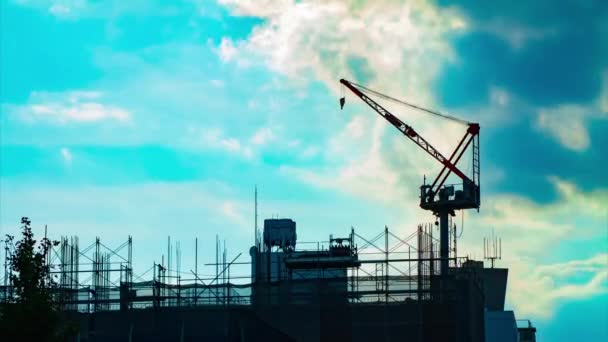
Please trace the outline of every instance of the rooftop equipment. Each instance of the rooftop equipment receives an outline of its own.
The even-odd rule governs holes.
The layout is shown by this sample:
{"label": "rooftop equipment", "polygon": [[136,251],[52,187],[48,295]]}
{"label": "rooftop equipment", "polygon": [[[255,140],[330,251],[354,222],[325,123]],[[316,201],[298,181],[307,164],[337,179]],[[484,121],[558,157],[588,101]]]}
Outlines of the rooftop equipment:
{"label": "rooftop equipment", "polygon": [[273,247],[277,246],[283,249],[295,249],[297,237],[296,232],[296,222],[291,219],[264,219],[264,225],[263,240],[264,244],[269,250]]}

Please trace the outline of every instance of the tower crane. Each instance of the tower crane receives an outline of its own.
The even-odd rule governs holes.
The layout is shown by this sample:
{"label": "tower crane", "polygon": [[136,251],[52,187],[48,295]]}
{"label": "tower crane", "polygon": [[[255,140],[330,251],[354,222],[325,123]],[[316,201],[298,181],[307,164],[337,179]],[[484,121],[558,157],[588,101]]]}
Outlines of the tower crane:
{"label": "tower crane", "polygon": [[[440,236],[440,268],[442,277],[447,275],[449,264],[449,238],[448,215],[455,216],[454,211],[461,209],[480,209],[480,200],[479,136],[480,127],[478,123],[472,123],[403,101],[391,97],[347,80],[341,78],[340,83],[362,100],[406,137],[412,141],[442,165],[442,169],[431,184],[426,184],[426,177],[420,189],[420,208],[431,211],[439,218]],[[465,134],[448,159],[445,157],[415,130],[372,99],[369,95],[374,95],[389,100],[395,101],[414,109],[460,123],[467,127]],[[457,164],[467,149],[472,145],[472,176],[468,176],[458,168]],[[451,173],[455,174],[462,180],[462,184],[444,184]],[[345,103],[345,97],[341,97],[339,102],[342,110]]]}

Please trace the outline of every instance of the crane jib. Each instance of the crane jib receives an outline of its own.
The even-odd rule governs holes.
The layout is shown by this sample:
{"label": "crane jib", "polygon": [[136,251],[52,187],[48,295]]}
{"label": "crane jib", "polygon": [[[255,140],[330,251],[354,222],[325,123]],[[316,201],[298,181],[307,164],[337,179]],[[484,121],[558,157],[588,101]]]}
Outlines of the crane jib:
{"label": "crane jib", "polygon": [[[451,171],[466,183],[469,182],[474,184],[475,182],[468,177],[459,169],[455,165],[458,161],[472,140],[479,132],[479,124],[475,123],[468,123],[468,127],[467,132],[458,146],[449,159],[444,156],[424,139],[410,126],[406,124],[368,96],[362,92],[350,82],[342,78],[340,82],[366,103],[392,125],[402,132],[405,136],[409,138],[444,166],[442,170],[433,184],[436,185],[439,180],[443,176],[443,180],[439,182],[441,186]],[[458,154],[456,153],[469,135],[470,139],[465,145],[464,149]],[[430,113],[437,114],[434,112],[424,108],[410,105],[410,106]],[[344,103],[342,98],[340,103],[342,107]],[[446,170],[449,170],[447,174],[443,175]],[[380,94],[374,91],[373,93]],[[364,89],[371,90],[363,87]]]}

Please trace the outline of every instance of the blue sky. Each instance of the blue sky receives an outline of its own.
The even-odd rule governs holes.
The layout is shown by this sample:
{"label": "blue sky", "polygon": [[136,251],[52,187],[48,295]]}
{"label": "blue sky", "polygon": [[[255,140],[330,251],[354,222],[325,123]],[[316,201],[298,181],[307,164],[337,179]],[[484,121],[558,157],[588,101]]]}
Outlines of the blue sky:
{"label": "blue sky", "polygon": [[[227,242],[230,256],[247,252],[253,236],[253,187],[260,188],[260,217],[277,215],[295,218],[302,241],[325,239],[329,233],[346,235],[352,225],[363,235],[375,236],[385,225],[406,236],[420,223],[434,219],[417,207],[421,176],[437,173],[437,165],[350,95],[344,111],[338,110],[339,78],[354,79],[380,91],[481,124],[482,207],[479,213],[467,213],[459,255],[482,256],[482,239],[493,232],[503,238],[503,265],[510,267],[508,306],[516,310],[516,317],[533,319],[545,340],[569,340],[560,330],[589,334],[587,340],[607,340],[608,300],[608,182],[605,157],[608,145],[608,25],[608,6],[601,1],[538,1],[527,3],[472,1],[352,1],[171,1],[8,0],[1,3],[0,87],[1,91],[0,228],[3,234],[17,232],[20,216],[30,216],[38,233],[46,223],[54,236],[78,234],[83,242],[98,236],[114,246],[133,234],[136,262],[143,271],[164,252],[167,234],[182,242],[184,269],[192,266],[194,236],[202,242],[202,256],[211,263],[216,233]],[[390,105],[388,106],[446,154],[464,132],[463,127]],[[581,310],[592,313],[583,321],[575,319]]]}

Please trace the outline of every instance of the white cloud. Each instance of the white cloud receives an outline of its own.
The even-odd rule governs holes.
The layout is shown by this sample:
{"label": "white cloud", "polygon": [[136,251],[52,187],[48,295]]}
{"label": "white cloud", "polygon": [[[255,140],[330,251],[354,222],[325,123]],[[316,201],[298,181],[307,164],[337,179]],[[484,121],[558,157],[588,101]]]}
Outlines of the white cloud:
{"label": "white cloud", "polygon": [[276,138],[273,132],[270,127],[262,127],[255,132],[251,139],[251,143],[255,145],[264,145],[272,141]]}
{"label": "white cloud", "polygon": [[220,4],[227,6],[233,9],[235,14],[243,16],[267,17],[279,14],[294,4],[294,0],[219,0]]}
{"label": "white cloud", "polygon": [[509,104],[510,98],[509,94],[503,89],[495,87],[491,87],[490,90],[490,96],[491,104],[503,107],[507,106]]}
{"label": "white cloud", "polygon": [[60,149],[60,153],[62,157],[66,164],[70,165],[72,163],[73,157],[71,151],[67,148],[64,147]]}
{"label": "white cloud", "polygon": [[[204,127],[191,125],[186,129],[186,134],[178,145],[190,148],[195,147],[207,149],[211,149],[222,150],[249,160],[252,160],[260,154],[267,145],[278,141],[284,143],[280,135],[280,127],[274,126],[263,126],[256,130],[253,134],[247,137],[228,136],[220,127]],[[284,147],[289,148],[295,148],[300,146],[299,143],[295,146],[292,142],[285,142],[285,146],[281,145],[273,146],[278,150]]]}
{"label": "white cloud", "polygon": [[40,10],[45,11],[58,18],[65,19],[74,18],[85,13],[89,13],[91,5],[88,0],[13,0],[13,2],[19,5]]}
{"label": "white cloud", "polygon": [[287,146],[290,148],[296,148],[300,146],[302,144],[300,140],[298,139],[294,139],[287,142]]}
{"label": "white cloud", "polygon": [[[12,0],[12,2],[22,6],[47,12],[59,19],[95,18],[114,18],[122,14],[140,14],[145,11],[146,14],[163,15],[175,14],[176,10],[175,6],[171,2],[153,1],[133,1],[111,0],[100,1],[86,0]],[[201,10],[198,14],[204,14]]]}
{"label": "white cloud", "polygon": [[584,151],[590,146],[590,140],[587,127],[587,120],[595,116],[596,109],[578,105],[561,105],[557,107],[546,109],[541,109],[538,111],[536,124],[539,129],[546,132],[559,141],[564,147],[577,151]]}
{"label": "white cloud", "polygon": [[600,108],[604,115],[608,115],[608,70],[603,71],[603,77],[602,90],[600,95],[599,104]]}
{"label": "white cloud", "polygon": [[233,137],[227,137],[221,129],[217,128],[194,128],[190,127],[189,134],[187,145],[193,140],[198,140],[197,144],[204,148],[217,149],[223,150],[230,153],[244,157],[245,159],[249,159],[253,158],[253,150],[248,146],[242,144],[241,141]]}
{"label": "white cloud", "polygon": [[242,208],[237,208],[240,206],[235,201],[228,200],[221,203],[220,210],[224,216],[234,223],[240,226],[246,226],[247,224],[243,214],[242,213]]}
{"label": "white cloud", "polygon": [[538,109],[536,119],[536,127],[542,131],[547,133],[561,143],[565,147],[575,151],[584,151],[591,145],[588,129],[591,121],[596,120],[608,120],[608,71],[603,72],[603,81],[601,90],[597,100],[592,105],[562,104],[554,107]]}
{"label": "white cloud", "polygon": [[501,38],[508,42],[512,49],[516,50],[521,49],[527,45],[536,41],[548,38],[558,33],[558,31],[554,28],[538,28],[522,26],[520,23],[515,23],[507,21],[501,18],[496,18],[488,22],[478,22],[474,24],[478,30],[485,31]]}
{"label": "white cloud", "polygon": [[583,260],[573,260],[563,263],[539,266],[536,270],[537,274],[550,275],[557,277],[568,277],[580,273],[590,272],[592,273],[608,266],[608,254],[602,253]]}
{"label": "white cloud", "polygon": [[[509,265],[511,269],[511,274],[509,286],[509,301],[515,306],[517,317],[552,318],[557,303],[567,300],[577,300],[586,299],[601,294],[608,294],[608,254],[602,253],[583,260],[572,260],[567,262],[543,265],[533,265],[521,262],[511,262]],[[583,278],[584,280],[573,282],[572,278]]]}
{"label": "white cloud", "polygon": [[[401,94],[407,98],[417,98],[418,102],[429,103],[432,99],[429,89],[434,76],[438,73],[441,63],[451,56],[446,34],[466,26],[461,17],[451,10],[441,10],[426,1],[399,3],[391,1],[376,1],[371,3],[335,1],[312,2],[272,1],[223,1],[232,9],[234,14],[263,17],[267,21],[255,28],[247,40],[234,42],[225,37],[218,48],[221,59],[254,62],[262,60],[271,70],[280,72],[295,80],[311,80],[311,76],[323,82],[332,89],[337,90],[339,77],[354,79],[368,73],[370,86],[378,86],[388,92]],[[375,79],[374,75],[391,76]]]}
{"label": "white cloud", "polygon": [[48,11],[52,14],[60,17],[69,15],[71,11],[71,8],[67,6],[58,3],[52,4]]}
{"label": "white cloud", "polygon": [[301,157],[305,158],[305,159],[314,157],[318,155],[319,153],[320,152],[318,147],[316,146],[307,146],[301,153]]}
{"label": "white cloud", "polygon": [[222,80],[217,79],[214,79],[210,80],[210,82],[214,87],[219,88],[224,88],[225,84],[226,83]]}
{"label": "white cloud", "polygon": [[64,93],[36,92],[31,93],[27,104],[21,105],[7,105],[8,111],[13,115],[22,120],[34,123],[35,122],[43,121],[58,124],[63,124],[71,122],[96,122],[108,120],[123,122],[129,121],[132,115],[128,110],[103,103],[103,93],[94,91],[72,91]]}
{"label": "white cloud", "polygon": [[222,61],[227,62],[231,61],[236,56],[238,52],[234,45],[233,44],[232,40],[226,38],[222,38],[218,51],[220,57]]}
{"label": "white cloud", "polygon": [[88,0],[12,0],[16,3],[23,6],[40,10],[45,11],[58,18],[63,19],[72,19],[82,15],[96,15],[92,8],[95,7],[99,10],[100,8]]}
{"label": "white cloud", "polygon": [[[372,120],[373,117],[357,116],[348,123],[342,132],[338,132],[327,144],[324,158],[329,161],[332,166],[319,169],[302,168],[289,166],[282,166],[281,171],[315,187],[347,193],[361,198],[379,201],[386,204],[399,203],[404,196],[402,187],[398,186],[400,174],[394,171],[381,150],[382,146],[382,139],[386,125],[381,119]],[[371,127],[371,132],[367,134],[365,127]]]}

